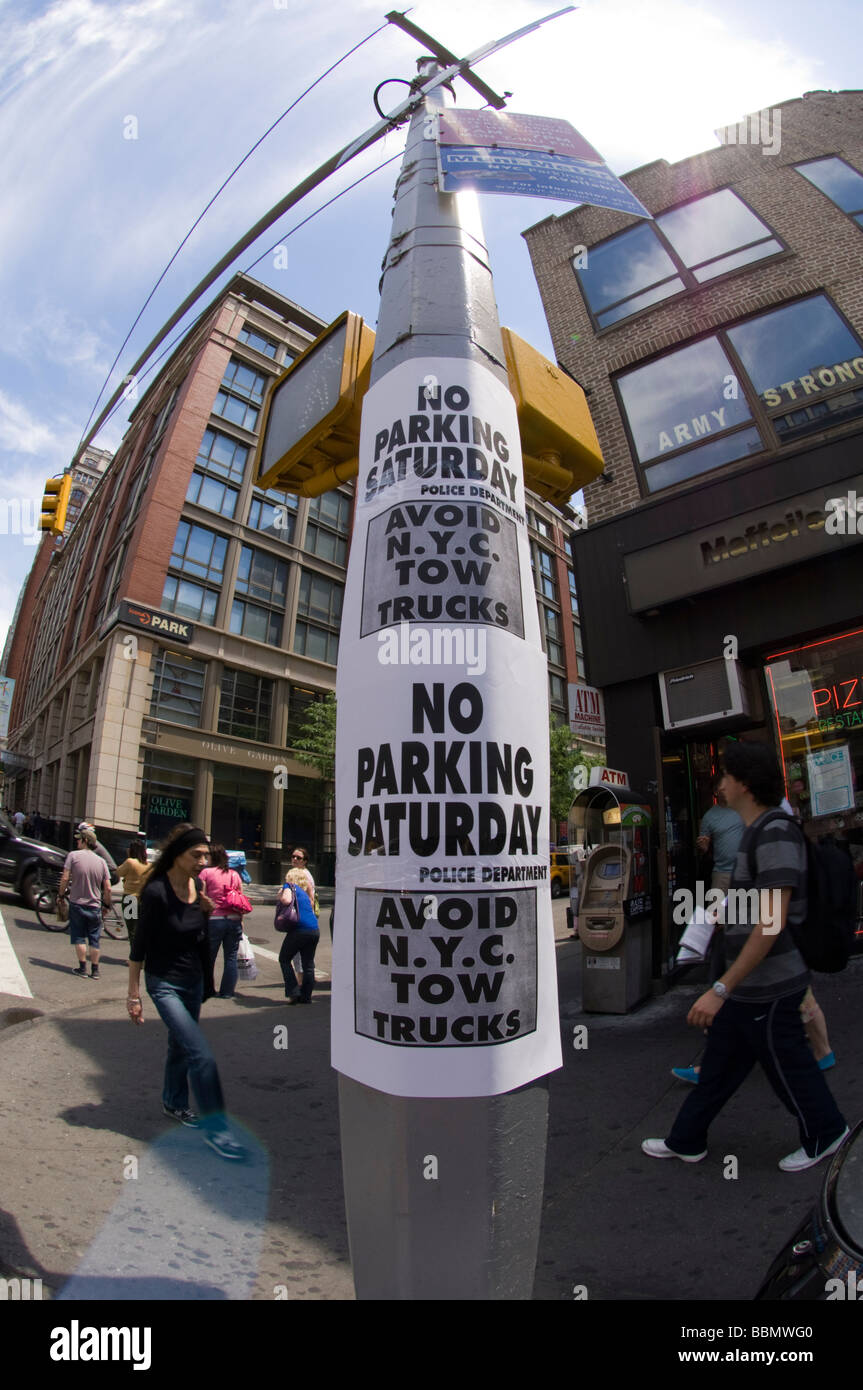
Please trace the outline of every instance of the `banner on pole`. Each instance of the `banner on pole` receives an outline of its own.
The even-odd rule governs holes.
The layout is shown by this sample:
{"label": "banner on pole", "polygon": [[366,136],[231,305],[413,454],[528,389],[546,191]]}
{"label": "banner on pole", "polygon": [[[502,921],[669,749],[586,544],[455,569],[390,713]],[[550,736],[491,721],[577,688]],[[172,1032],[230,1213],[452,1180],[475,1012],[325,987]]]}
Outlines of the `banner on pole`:
{"label": "banner on pole", "polygon": [[495,376],[477,363],[435,357],[400,364],[368,391],[363,410],[356,515],[341,629],[338,675],[336,928],[333,967],[333,1066],[363,1084],[402,1097],[495,1095],[528,1083],[561,1065],[549,872],[548,686],[530,567],[518,428],[513,398]]}
{"label": "banner on pole", "polygon": [[576,129],[564,120],[509,112],[450,110],[439,115],[439,188],[446,193],[469,187],[477,191],[542,197],[607,207],[649,219],[651,215],[641,202],[611,170],[601,156]]}

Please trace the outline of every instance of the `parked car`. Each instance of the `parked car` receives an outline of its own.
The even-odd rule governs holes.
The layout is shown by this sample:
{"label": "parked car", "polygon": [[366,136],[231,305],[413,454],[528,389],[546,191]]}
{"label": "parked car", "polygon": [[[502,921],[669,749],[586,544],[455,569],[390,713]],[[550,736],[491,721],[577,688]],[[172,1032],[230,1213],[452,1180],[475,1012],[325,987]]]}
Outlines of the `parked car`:
{"label": "parked car", "polygon": [[550,856],[550,872],[551,896],[556,899],[569,891],[571,872],[570,859],[567,850],[552,850]]}
{"label": "parked car", "polygon": [[6,811],[0,810],[0,883],[10,887],[19,894],[28,908],[33,908],[39,883],[56,884],[64,866],[66,853],[58,847],[28,837],[18,832],[13,822]]}
{"label": "parked car", "polygon": [[861,1120],[831,1159],[816,1205],[798,1227],[772,1263],[756,1296],[757,1301],[863,1301],[863,1124]]}

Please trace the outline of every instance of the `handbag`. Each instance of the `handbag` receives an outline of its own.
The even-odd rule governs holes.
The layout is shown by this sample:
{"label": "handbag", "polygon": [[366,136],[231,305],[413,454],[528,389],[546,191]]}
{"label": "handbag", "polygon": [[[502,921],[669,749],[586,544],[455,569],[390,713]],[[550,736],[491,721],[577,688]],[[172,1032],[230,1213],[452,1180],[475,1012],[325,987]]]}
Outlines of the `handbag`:
{"label": "handbag", "polygon": [[299,925],[299,907],[296,892],[292,889],[290,903],[278,903],[276,909],[274,920],[275,931],[286,932]]}
{"label": "handbag", "polygon": [[252,905],[248,898],[241,892],[237,889],[231,888],[223,895],[223,907],[228,910],[242,914],[246,914],[252,911]]}
{"label": "handbag", "polygon": [[259,972],[252,947],[248,937],[243,932],[237,956],[237,964],[239,977],[246,982],[250,982],[256,979]]}
{"label": "handbag", "polygon": [[242,914],[246,914],[252,911],[252,905],[249,899],[236,886],[231,886],[223,893],[222,902],[224,909]]}

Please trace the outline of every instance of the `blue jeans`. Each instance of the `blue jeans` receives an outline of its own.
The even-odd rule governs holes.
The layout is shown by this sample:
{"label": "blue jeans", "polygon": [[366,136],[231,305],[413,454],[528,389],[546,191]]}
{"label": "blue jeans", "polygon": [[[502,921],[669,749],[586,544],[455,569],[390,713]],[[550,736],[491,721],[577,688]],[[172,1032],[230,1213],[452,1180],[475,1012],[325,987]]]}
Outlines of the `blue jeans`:
{"label": "blue jeans", "polygon": [[[302,998],[306,1000],[310,999],[314,988],[315,979],[314,956],[321,935],[318,930],[295,929],[285,934],[279,956],[279,963],[282,970],[285,986],[285,993],[287,997],[298,994]],[[301,956],[303,976],[302,987],[298,982],[291,961],[298,951]]]}
{"label": "blue jeans", "polygon": [[169,1031],[169,1039],[162,1098],[164,1106],[172,1110],[188,1109],[190,1078],[204,1126],[211,1129],[224,1128],[224,1100],[219,1076],[214,1056],[198,1022],[203,993],[203,980],[199,977],[190,977],[181,984],[147,973],[145,977],[147,990],[159,1014]]}
{"label": "blue jeans", "polygon": [[219,998],[230,998],[234,996],[238,978],[237,956],[242,934],[242,921],[237,919],[213,916],[209,919],[208,930],[211,961],[214,965],[221,946],[224,950],[224,968],[219,990]]}

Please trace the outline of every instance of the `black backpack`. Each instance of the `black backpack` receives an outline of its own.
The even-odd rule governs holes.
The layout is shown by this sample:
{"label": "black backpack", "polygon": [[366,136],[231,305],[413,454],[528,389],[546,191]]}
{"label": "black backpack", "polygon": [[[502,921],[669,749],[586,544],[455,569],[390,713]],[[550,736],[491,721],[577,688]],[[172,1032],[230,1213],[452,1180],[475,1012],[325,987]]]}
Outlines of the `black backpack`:
{"label": "black backpack", "polygon": [[848,962],[856,931],[857,882],[851,859],[832,842],[815,843],[805,836],[796,821],[781,810],[765,817],[748,850],[749,877],[754,881],[756,876],[755,849],[760,833],[771,821],[782,819],[791,821],[803,837],[807,858],[807,916],[802,924],[790,928],[796,945],[809,969],[824,973],[836,973],[844,969]]}

